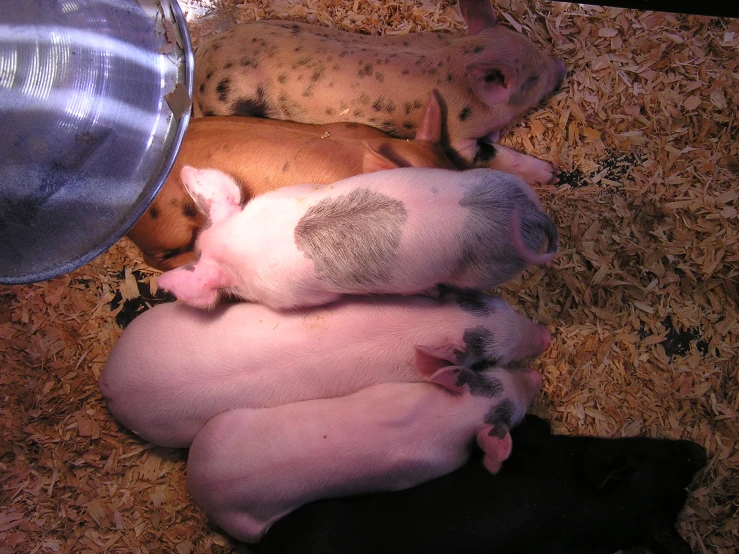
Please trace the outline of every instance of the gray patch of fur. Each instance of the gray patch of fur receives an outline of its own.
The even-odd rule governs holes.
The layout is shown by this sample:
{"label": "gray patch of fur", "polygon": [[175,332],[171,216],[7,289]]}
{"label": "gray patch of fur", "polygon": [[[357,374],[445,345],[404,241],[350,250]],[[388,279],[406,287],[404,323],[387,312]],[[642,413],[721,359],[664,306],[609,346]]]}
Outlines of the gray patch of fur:
{"label": "gray patch of fur", "polygon": [[367,189],[355,189],[346,195],[322,200],[307,210],[296,226],[294,236],[296,246],[306,257],[314,262],[314,269],[318,278],[342,289],[346,287],[367,287],[388,282],[407,217],[407,212],[402,202]]}
{"label": "gray patch of fur", "polygon": [[489,436],[495,436],[499,438],[503,438],[508,430],[514,425],[513,418],[516,412],[515,406],[512,400],[506,399],[492,407],[484,417],[484,422],[493,426]]}
{"label": "gray patch of fur", "polygon": [[494,340],[492,332],[483,326],[465,329],[463,336],[465,346],[465,350],[455,350],[454,353],[458,364],[469,367],[470,365],[482,360],[487,360],[495,362],[491,357]]}
{"label": "gray patch of fur", "polygon": [[470,394],[474,396],[482,396],[490,398],[494,398],[500,396],[504,390],[504,385],[499,379],[480,373],[469,370],[464,370],[459,373],[456,385],[461,387],[465,384],[469,385]]}
{"label": "gray patch of fur", "polygon": [[512,242],[512,215],[514,207],[518,207],[521,221],[521,236],[526,247],[536,253],[546,236],[542,226],[542,214],[534,203],[520,187],[515,178],[505,178],[500,172],[485,177],[470,185],[460,201],[460,205],[469,211],[459,236],[460,256],[456,271],[448,283],[463,288],[485,288],[499,285],[518,275],[527,265],[515,249]]}

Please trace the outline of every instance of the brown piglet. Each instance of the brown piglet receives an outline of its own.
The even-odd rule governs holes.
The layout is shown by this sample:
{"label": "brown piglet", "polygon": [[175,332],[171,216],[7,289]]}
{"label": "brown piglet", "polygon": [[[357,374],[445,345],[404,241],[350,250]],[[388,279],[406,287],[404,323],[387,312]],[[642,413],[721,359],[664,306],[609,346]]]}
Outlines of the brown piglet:
{"label": "brown piglet", "polygon": [[183,185],[180,174],[184,166],[217,169],[233,177],[241,189],[241,203],[245,203],[255,196],[285,186],[302,183],[329,184],[353,175],[400,167],[455,168],[439,144],[441,129],[441,112],[436,95],[432,92],[423,121],[416,133],[415,140],[395,139],[372,127],[354,123],[314,125],[241,116],[224,116],[193,119],[190,123],[177,159],[163,187],[149,208],[126,235],[141,250],[145,262],[156,269],[169,270],[195,260],[194,247],[195,240],[206,221]]}

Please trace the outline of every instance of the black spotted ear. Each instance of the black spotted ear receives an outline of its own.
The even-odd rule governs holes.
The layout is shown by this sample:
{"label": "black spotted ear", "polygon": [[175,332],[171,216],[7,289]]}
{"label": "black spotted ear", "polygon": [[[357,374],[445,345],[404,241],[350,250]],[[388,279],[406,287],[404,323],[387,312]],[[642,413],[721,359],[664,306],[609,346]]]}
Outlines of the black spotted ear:
{"label": "black spotted ear", "polygon": [[693,554],[693,551],[688,542],[683,539],[671,525],[664,524],[653,528],[643,546],[647,548],[652,554]]}
{"label": "black spotted ear", "polygon": [[637,465],[635,459],[631,456],[610,452],[597,448],[594,443],[584,452],[583,466],[586,473],[592,484],[598,489],[603,488],[609,481],[623,478],[632,472]]}

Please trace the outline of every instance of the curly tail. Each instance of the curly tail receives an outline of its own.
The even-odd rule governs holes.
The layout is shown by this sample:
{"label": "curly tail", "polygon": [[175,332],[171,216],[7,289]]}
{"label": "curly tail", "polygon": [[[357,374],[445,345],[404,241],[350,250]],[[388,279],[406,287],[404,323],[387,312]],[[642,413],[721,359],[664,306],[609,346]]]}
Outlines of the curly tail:
{"label": "curly tail", "polygon": [[512,242],[518,254],[528,263],[541,266],[545,265],[555,257],[558,249],[558,232],[552,220],[547,215],[542,212],[538,212],[539,217],[537,223],[541,223],[548,242],[547,246],[547,250],[543,253],[534,252],[528,249],[523,239],[521,229],[521,220],[518,206],[514,207],[511,220],[512,230]]}

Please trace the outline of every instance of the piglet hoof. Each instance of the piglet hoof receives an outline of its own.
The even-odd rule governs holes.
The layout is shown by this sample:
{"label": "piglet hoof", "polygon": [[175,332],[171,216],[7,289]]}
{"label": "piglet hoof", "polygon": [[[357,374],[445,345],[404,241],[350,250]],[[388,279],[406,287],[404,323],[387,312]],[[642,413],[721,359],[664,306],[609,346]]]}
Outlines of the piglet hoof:
{"label": "piglet hoof", "polygon": [[559,182],[558,176],[559,172],[551,163],[532,157],[528,162],[523,175],[524,180],[530,185],[553,185]]}

